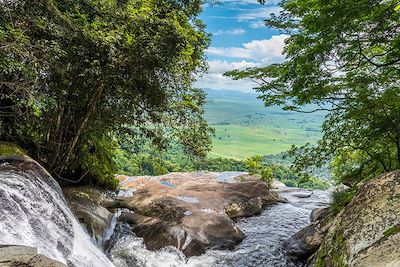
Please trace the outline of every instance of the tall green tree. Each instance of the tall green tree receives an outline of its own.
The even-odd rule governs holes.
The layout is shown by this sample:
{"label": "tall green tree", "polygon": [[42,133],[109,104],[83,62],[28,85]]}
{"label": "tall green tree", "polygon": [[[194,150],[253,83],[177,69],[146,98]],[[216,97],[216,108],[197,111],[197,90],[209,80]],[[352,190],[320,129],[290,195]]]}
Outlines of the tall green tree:
{"label": "tall green tree", "polygon": [[209,43],[209,37],[204,31],[204,26],[197,16],[201,10],[201,1],[109,0],[40,0],[36,1],[4,1],[0,3],[0,103],[0,133],[1,139],[14,141],[27,149],[57,177],[107,176],[112,173],[112,151],[116,147],[115,140],[126,135],[147,137],[160,147],[165,147],[172,139],[181,143],[188,153],[203,156],[209,148],[211,131],[203,118],[204,92],[192,88],[194,76],[205,69],[203,52]]}
{"label": "tall green tree", "polygon": [[[266,20],[266,24],[291,35],[285,42],[284,52],[286,59],[283,63],[275,64],[261,68],[253,68],[242,71],[231,71],[226,74],[236,79],[249,78],[259,81],[260,86],[256,88],[267,105],[283,105],[285,109],[309,112],[320,110],[329,110],[328,116],[323,126],[324,136],[316,146],[309,146],[293,150],[298,154],[296,163],[299,168],[314,165],[320,165],[334,157],[338,160],[345,155],[358,154],[356,158],[365,159],[346,167],[351,172],[344,174],[354,183],[382,172],[400,168],[400,117],[399,113],[400,93],[399,81],[400,71],[400,15],[397,1],[361,0],[350,1],[302,0],[285,0],[281,2],[282,11]],[[345,159],[341,164],[347,164]]]}

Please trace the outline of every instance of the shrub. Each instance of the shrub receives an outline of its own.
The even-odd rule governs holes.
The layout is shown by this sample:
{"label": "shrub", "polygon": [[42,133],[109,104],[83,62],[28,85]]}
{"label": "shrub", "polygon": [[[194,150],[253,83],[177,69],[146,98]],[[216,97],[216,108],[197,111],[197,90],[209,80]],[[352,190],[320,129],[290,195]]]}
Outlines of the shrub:
{"label": "shrub", "polygon": [[261,180],[265,181],[269,186],[271,186],[273,182],[274,178],[273,173],[273,171],[271,167],[267,166],[267,167],[262,168],[260,172],[261,178]]}
{"label": "shrub", "polygon": [[259,173],[261,168],[262,168],[262,156],[258,155],[256,155],[246,159],[245,161],[245,165],[248,170],[249,174],[254,175],[252,174],[257,174]]}
{"label": "shrub", "polygon": [[350,203],[357,192],[357,188],[353,187],[343,191],[334,191],[332,195],[332,201],[330,205],[330,209],[333,214],[337,214],[338,213]]}
{"label": "shrub", "polygon": [[82,175],[89,179],[84,179],[86,182],[111,189],[117,189],[119,184],[118,180],[115,180],[116,166],[113,160],[112,156],[117,148],[116,142],[112,140],[112,138],[108,136],[101,136],[93,135],[90,142],[82,147],[79,154],[79,158],[82,170]]}
{"label": "shrub", "polygon": [[4,142],[0,142],[0,156],[23,156],[28,154],[22,149],[18,146],[11,143]]}

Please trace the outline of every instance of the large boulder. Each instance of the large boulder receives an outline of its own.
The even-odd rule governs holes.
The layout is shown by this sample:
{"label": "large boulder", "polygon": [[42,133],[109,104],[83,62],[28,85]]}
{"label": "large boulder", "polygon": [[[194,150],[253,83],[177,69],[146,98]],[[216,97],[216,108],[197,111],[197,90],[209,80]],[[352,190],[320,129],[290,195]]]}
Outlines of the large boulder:
{"label": "large boulder", "polygon": [[330,208],[328,207],[324,207],[326,208],[317,208],[313,209],[310,215],[310,219],[311,223],[321,222],[330,215]]}
{"label": "large boulder", "polygon": [[243,240],[245,236],[235,225],[232,220],[234,218],[259,214],[266,205],[274,203],[280,200],[277,193],[270,191],[268,185],[258,179],[239,182],[228,175],[241,175],[233,173],[229,174],[224,173],[198,172],[196,173],[176,173],[155,177],[119,177],[121,184],[121,191],[117,200],[117,206],[129,209],[131,213],[123,213],[119,219],[132,225],[137,235],[143,237],[147,247],[151,249],[157,249],[170,245],[175,246],[189,256],[202,254],[207,248],[224,249],[230,249]]}
{"label": "large boulder", "polygon": [[394,171],[380,176],[364,184],[349,205],[348,205],[334,218],[325,238],[317,252],[314,258],[314,266],[328,266],[381,267],[379,266],[393,267],[400,266],[400,171]]}
{"label": "large boulder", "polygon": [[329,213],[329,208],[317,208],[312,211],[310,216],[311,224],[302,229],[285,242],[284,246],[288,255],[300,260],[305,261],[316,252],[322,243],[327,232],[331,224],[331,217]]}
{"label": "large boulder", "polygon": [[32,247],[13,245],[0,245],[0,267],[14,267],[19,266],[24,267],[66,267],[66,265],[62,263],[49,258],[43,255],[38,253],[37,249]]}

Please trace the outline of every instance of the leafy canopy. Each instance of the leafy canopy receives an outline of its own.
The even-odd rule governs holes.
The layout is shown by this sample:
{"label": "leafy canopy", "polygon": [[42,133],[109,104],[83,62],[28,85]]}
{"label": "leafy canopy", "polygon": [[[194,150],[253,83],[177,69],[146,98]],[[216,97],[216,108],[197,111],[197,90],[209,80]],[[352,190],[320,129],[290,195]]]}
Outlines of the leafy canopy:
{"label": "leafy canopy", "polygon": [[182,145],[186,153],[196,156],[204,156],[210,145],[210,129],[203,118],[204,92],[192,88],[194,74],[204,71],[205,65],[203,52],[209,43],[209,37],[204,31],[204,26],[197,16],[201,10],[201,1],[111,0],[49,0],[23,1],[1,1],[0,6],[0,139],[16,142],[27,150],[56,176],[72,179],[96,177],[107,181],[112,175],[114,170],[112,156],[118,146],[115,142],[127,136],[147,138],[161,148],[165,148],[172,139]]}
{"label": "leafy canopy", "polygon": [[399,1],[361,0],[350,1],[302,0],[285,0],[280,3],[283,10],[266,20],[266,24],[291,35],[285,42],[284,53],[287,59],[282,63],[259,68],[252,68],[242,71],[231,71],[225,74],[237,79],[248,78],[256,80],[261,85],[256,88],[267,105],[283,105],[285,109],[311,112],[306,106],[312,105],[316,110],[328,110],[329,113],[323,126],[324,135],[317,145],[294,149],[297,167],[302,168],[312,165],[320,165],[334,157],[343,159],[339,165],[347,163],[344,155],[356,155],[360,160],[350,166],[345,176],[352,177],[354,183],[364,178],[368,178],[382,172],[400,168],[400,130],[399,117],[400,90],[399,86],[400,66],[400,15],[398,9]]}

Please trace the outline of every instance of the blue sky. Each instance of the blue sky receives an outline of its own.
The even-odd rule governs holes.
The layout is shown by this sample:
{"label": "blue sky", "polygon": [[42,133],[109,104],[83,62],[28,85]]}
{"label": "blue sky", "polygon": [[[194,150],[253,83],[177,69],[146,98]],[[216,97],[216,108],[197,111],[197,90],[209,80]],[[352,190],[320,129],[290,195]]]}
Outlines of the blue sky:
{"label": "blue sky", "polygon": [[265,5],[261,5],[255,0],[220,0],[220,4],[211,6],[209,5],[205,6],[201,18],[207,26],[207,32],[212,33],[212,42],[209,48],[206,52],[208,58],[209,70],[197,83],[197,86],[201,88],[226,89],[244,91],[251,91],[254,84],[248,80],[234,81],[222,75],[227,70],[262,66],[283,61],[282,51],[284,41],[288,36],[282,34],[278,31],[265,26],[263,20],[269,17],[271,13],[279,13],[280,9],[278,5],[279,0],[269,0]]}

